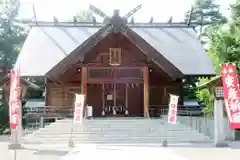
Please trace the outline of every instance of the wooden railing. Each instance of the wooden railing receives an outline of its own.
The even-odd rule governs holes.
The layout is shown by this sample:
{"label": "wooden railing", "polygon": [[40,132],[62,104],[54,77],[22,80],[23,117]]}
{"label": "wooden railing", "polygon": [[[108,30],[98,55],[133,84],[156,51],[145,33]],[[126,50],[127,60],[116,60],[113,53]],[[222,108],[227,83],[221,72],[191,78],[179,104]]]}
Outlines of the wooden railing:
{"label": "wooden railing", "polygon": [[56,117],[62,116],[63,118],[64,116],[66,117],[73,116],[73,107],[69,106],[47,106],[45,107],[28,108],[25,108],[26,112],[26,116],[32,117],[47,116],[45,117],[49,116]]}

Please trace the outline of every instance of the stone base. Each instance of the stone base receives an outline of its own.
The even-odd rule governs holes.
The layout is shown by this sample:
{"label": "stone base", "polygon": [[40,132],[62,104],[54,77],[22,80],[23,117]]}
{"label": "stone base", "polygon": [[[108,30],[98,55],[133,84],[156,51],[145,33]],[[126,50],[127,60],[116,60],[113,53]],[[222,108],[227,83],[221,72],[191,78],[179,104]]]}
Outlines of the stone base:
{"label": "stone base", "polygon": [[68,147],[73,148],[75,147],[74,142],[73,140],[69,140],[68,145]]}
{"label": "stone base", "polygon": [[226,142],[218,142],[213,145],[216,147],[228,147],[230,145]]}
{"label": "stone base", "polygon": [[9,144],[8,147],[8,149],[14,150],[23,149],[23,146],[20,144]]}
{"label": "stone base", "polygon": [[167,147],[168,145],[168,143],[165,139],[162,143],[162,147]]}

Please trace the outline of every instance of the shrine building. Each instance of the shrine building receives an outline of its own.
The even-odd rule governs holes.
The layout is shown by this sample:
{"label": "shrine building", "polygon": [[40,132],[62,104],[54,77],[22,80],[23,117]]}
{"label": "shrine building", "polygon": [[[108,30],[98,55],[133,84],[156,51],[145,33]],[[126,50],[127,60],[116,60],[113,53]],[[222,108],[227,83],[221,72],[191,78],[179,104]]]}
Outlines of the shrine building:
{"label": "shrine building", "polygon": [[30,32],[17,59],[16,66],[20,66],[21,77],[34,77],[45,78],[45,105],[51,108],[55,108],[72,111],[74,99],[74,93],[80,93],[85,95],[86,104],[93,107],[93,117],[120,117],[122,116],[147,117],[151,109],[159,110],[168,107],[169,94],[175,94],[180,96],[179,104],[183,104],[183,84],[185,79],[206,76],[214,76],[215,74],[211,61],[198,38],[194,27],[185,23],[128,23],[116,12],[108,21],[103,23],[59,22],[40,22],[30,24],[31,28]]}

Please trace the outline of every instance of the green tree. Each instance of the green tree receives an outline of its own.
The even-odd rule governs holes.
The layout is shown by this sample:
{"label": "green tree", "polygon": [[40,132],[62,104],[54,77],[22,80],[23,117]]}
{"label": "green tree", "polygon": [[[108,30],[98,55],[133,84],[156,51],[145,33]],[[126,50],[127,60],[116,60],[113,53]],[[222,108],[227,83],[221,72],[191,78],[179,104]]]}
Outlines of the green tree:
{"label": "green tree", "polygon": [[[206,44],[209,40],[210,33],[214,33],[217,29],[219,25],[227,23],[227,19],[220,13],[219,9],[219,5],[216,4],[214,0],[195,0],[194,5],[193,3],[192,9],[185,13],[185,21],[197,25],[196,29],[199,33],[199,36],[203,44]],[[184,89],[185,97],[191,97],[191,99],[195,97],[196,99],[196,88],[191,84],[185,84]],[[215,54],[209,54],[216,66],[218,66],[216,63],[220,62],[219,61]]]}
{"label": "green tree", "polygon": [[[11,0],[7,5],[7,7],[3,9],[2,13],[0,15],[0,56],[1,62],[2,60],[5,66],[6,70],[6,71],[12,67],[16,60],[21,47],[26,37],[26,34],[24,28],[20,25],[16,23],[15,18],[17,17],[19,8],[19,0]],[[1,117],[0,122],[0,130],[4,130],[8,125],[8,100],[5,101],[1,103],[0,116]],[[2,4],[1,0],[0,4]]]}
{"label": "green tree", "polygon": [[[199,101],[204,104],[204,111],[205,115],[210,116],[212,115],[213,111],[213,105],[214,97],[210,92],[208,88],[206,88],[199,90],[199,88],[196,92],[196,96],[198,100]],[[199,83],[202,84],[210,80],[207,78],[201,78],[200,80],[199,78]]]}
{"label": "green tree", "polygon": [[231,14],[230,27],[235,27],[235,26],[239,27],[240,25],[240,0],[236,0],[236,3],[231,5]]}
{"label": "green tree", "polygon": [[223,26],[217,27],[215,31],[210,34],[209,33],[210,43],[208,51],[209,55],[215,58],[215,68],[217,73],[219,73],[220,69],[219,63],[226,63],[233,62],[237,64],[237,69],[239,74],[240,72],[240,25],[239,27],[240,21],[240,0],[238,0],[235,4],[231,6],[231,17],[227,27],[221,27]]}
{"label": "green tree", "polygon": [[[232,63],[232,62],[236,63],[238,72],[238,76],[240,79],[240,25],[240,0],[237,0],[236,3],[231,6],[231,16],[229,21],[227,25],[221,25],[217,26],[211,30],[208,34],[209,42],[208,53],[211,58],[214,65],[215,70],[219,75],[220,71],[220,64],[223,63]],[[211,99],[208,98],[211,97],[207,91],[208,90],[200,90],[202,91],[198,91],[197,97],[203,101],[206,107],[206,112],[209,112],[208,113],[213,111],[213,105],[211,105]]]}
{"label": "green tree", "polygon": [[26,37],[26,33],[24,29],[21,25],[17,24],[14,19],[17,17],[19,8],[19,0],[11,0],[11,3],[9,4],[7,9],[4,9],[4,11],[0,16],[0,42],[0,57],[3,61],[6,67],[8,68],[12,68],[12,66],[15,62],[16,60],[21,47]]}
{"label": "green tree", "polygon": [[[189,10],[185,15],[185,20],[186,22],[190,20],[190,24],[191,23],[197,24],[200,36],[203,38],[204,38],[208,35],[206,34],[209,27],[212,27],[217,25],[226,23],[227,22],[227,18],[222,15],[219,10],[219,4],[218,6],[215,2],[215,0],[195,0],[195,1],[192,7],[192,10]],[[191,17],[190,19],[190,15],[191,13]]]}

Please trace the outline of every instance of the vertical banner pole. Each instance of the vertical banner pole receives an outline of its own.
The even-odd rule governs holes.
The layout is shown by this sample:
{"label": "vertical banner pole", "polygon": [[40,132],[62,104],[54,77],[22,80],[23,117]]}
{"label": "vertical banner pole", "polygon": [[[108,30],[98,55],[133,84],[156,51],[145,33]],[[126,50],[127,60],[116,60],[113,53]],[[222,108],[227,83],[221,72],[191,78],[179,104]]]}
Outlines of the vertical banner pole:
{"label": "vertical banner pole", "polygon": [[17,160],[17,151],[18,150],[14,149],[14,160]]}
{"label": "vertical banner pole", "polygon": [[[171,94],[170,95],[169,105],[168,116],[168,123],[171,124],[176,124],[177,118],[177,112],[178,102],[179,96]],[[168,144],[167,140],[164,140],[162,144],[163,147],[167,147],[167,142]],[[164,129],[165,136],[167,136],[167,131],[168,130]]]}
{"label": "vertical banner pole", "polygon": [[77,124],[78,122],[81,126],[83,124],[84,112],[84,106],[85,96],[82,94],[75,94],[74,112],[74,116],[72,124],[70,133],[70,137],[68,145],[70,147],[74,147],[73,134],[74,126],[75,122]]}
{"label": "vertical banner pole", "polygon": [[21,116],[20,112],[21,110],[21,101],[20,97],[21,93],[20,82],[20,71],[18,67],[15,67],[17,68],[11,70],[10,75],[10,88],[9,107],[9,120],[11,132],[12,141],[10,145],[7,147],[10,149],[21,149],[22,146],[21,145],[19,141],[20,136],[19,135],[19,131],[21,127],[21,120],[20,122]]}
{"label": "vertical banner pole", "polygon": [[74,142],[72,137],[73,133],[73,129],[74,127],[73,126],[74,122],[74,118],[72,121],[70,133],[70,138],[69,139],[68,146],[72,148],[74,147]]}
{"label": "vertical banner pole", "polygon": [[224,94],[225,104],[225,108],[227,113],[228,119],[229,124],[231,129],[240,129],[240,106],[239,108],[240,100],[240,92],[238,84],[239,84],[237,72],[235,64],[222,64],[221,67],[221,76]]}

